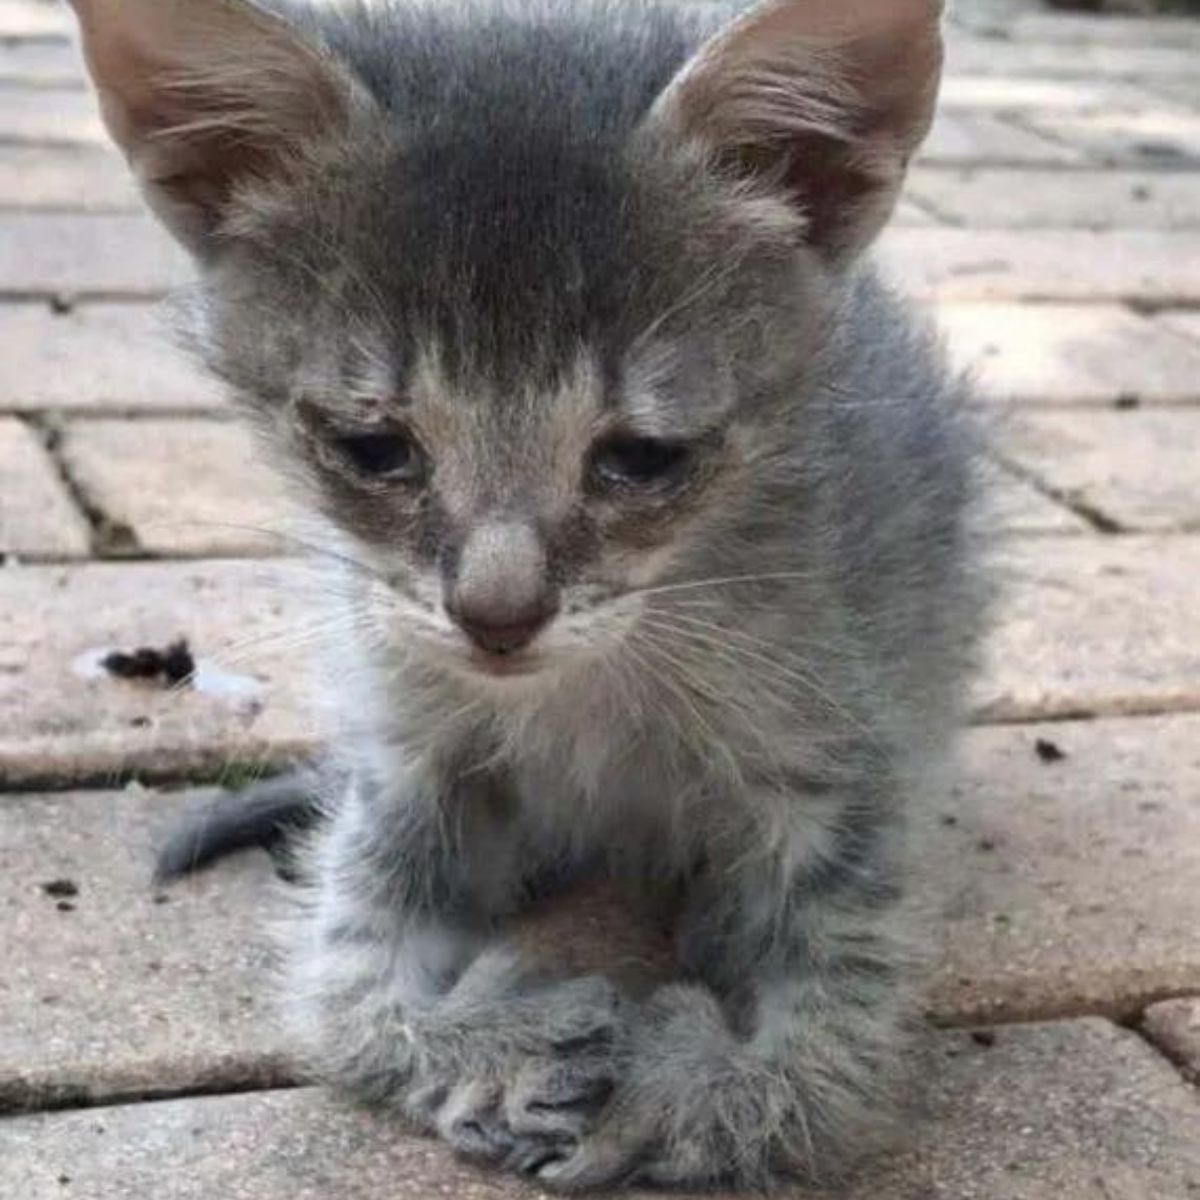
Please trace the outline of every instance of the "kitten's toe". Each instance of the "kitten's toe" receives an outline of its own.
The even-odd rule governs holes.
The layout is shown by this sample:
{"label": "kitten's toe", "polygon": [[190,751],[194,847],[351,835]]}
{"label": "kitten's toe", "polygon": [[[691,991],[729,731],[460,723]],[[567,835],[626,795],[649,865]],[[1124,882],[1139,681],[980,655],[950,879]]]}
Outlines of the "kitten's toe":
{"label": "kitten's toe", "polygon": [[544,1186],[557,1191],[578,1191],[619,1186],[633,1177],[641,1156],[641,1147],[635,1140],[600,1134],[585,1139],[558,1156],[547,1159],[530,1172]]}
{"label": "kitten's toe", "polygon": [[522,1135],[543,1135],[577,1140],[590,1128],[614,1089],[617,1076],[617,1063],[605,1056],[590,1056],[526,1067],[506,1094],[505,1111],[509,1125],[515,1133]]}
{"label": "kitten's toe", "polygon": [[499,1089],[494,1085],[480,1081],[471,1081],[455,1087],[437,1115],[437,1132],[457,1153],[472,1159],[490,1162],[498,1162],[507,1159],[514,1149],[515,1139],[502,1114]]}

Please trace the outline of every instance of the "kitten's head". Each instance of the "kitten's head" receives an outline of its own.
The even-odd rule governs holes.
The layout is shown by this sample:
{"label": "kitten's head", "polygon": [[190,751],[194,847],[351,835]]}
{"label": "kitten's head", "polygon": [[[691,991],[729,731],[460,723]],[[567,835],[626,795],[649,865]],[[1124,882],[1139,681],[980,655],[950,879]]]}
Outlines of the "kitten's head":
{"label": "kitten's head", "polygon": [[676,12],[569,5],[446,11],[380,3],[280,16],[242,0],[74,0],[104,114],[158,214],[202,264],[210,361],[254,412],[371,576],[374,618],[387,635],[464,669],[502,676],[604,654],[670,584],[757,568],[781,495],[797,485],[805,390],[820,358],[821,323],[841,277],[889,216],[908,159],[930,122],[940,62],[937,0],[771,0],[699,46]]}

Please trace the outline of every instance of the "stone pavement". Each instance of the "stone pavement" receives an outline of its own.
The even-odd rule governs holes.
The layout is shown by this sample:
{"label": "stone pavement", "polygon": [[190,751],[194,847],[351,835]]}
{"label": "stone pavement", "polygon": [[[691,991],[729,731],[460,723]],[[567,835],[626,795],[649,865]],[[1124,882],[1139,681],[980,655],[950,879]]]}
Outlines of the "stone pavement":
{"label": "stone pavement", "polygon": [[[911,1147],[857,1185],[857,1200],[1196,1200],[1200,1175],[1200,589],[1200,22],[1051,16],[1030,3],[978,0],[954,13],[942,114],[880,255],[889,273],[939,313],[952,353],[978,373],[995,433],[994,499],[979,530],[1000,561],[1003,591],[952,796],[929,797],[919,814],[927,909],[943,943],[927,1004],[936,1027]],[[249,857],[164,893],[147,881],[153,847],[180,810],[204,800],[203,787],[279,764],[320,740],[299,667],[280,652],[282,634],[303,625],[306,572],[293,553],[294,515],[211,384],[199,378],[163,332],[158,302],[188,267],[149,222],[100,131],[60,7],[48,0],[0,0],[0,739],[0,1198],[9,1199],[520,1197],[535,1191],[452,1162],[439,1147],[345,1110],[298,1083],[270,1014],[267,921],[283,904],[265,862]],[[98,677],[98,652],[184,636],[199,656],[202,686],[170,690]],[[585,942],[605,932],[588,918]]]}

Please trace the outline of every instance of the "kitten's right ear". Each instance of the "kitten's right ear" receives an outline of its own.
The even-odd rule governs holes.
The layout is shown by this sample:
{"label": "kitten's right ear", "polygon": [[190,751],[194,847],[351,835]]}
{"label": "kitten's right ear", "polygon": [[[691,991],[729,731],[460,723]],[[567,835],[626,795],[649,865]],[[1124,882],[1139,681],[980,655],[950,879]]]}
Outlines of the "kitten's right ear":
{"label": "kitten's right ear", "polygon": [[345,70],[281,21],[245,0],[70,0],[81,23],[84,51],[108,130],[128,159],[150,204],[174,235],[199,257],[208,257],[231,198],[240,183],[279,175],[307,146],[347,121],[354,92]]}

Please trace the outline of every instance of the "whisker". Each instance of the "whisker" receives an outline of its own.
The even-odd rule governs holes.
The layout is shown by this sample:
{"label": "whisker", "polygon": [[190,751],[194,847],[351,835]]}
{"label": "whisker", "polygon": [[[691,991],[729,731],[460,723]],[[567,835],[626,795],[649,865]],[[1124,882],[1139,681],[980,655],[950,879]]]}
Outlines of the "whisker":
{"label": "whisker", "polygon": [[863,721],[832,694],[820,679],[782,663],[760,651],[746,646],[730,645],[701,630],[673,624],[669,621],[656,621],[651,619],[657,628],[674,636],[690,640],[695,644],[705,647],[729,663],[747,665],[780,683],[793,682],[823,701],[831,710],[844,718],[857,730],[869,738],[873,744],[878,744],[877,736]]}
{"label": "whisker", "polygon": [[726,586],[747,583],[813,578],[813,571],[789,571],[758,574],[752,574],[685,581],[680,583],[657,586],[648,588],[632,589],[626,594],[632,596],[651,596],[707,587]]}

